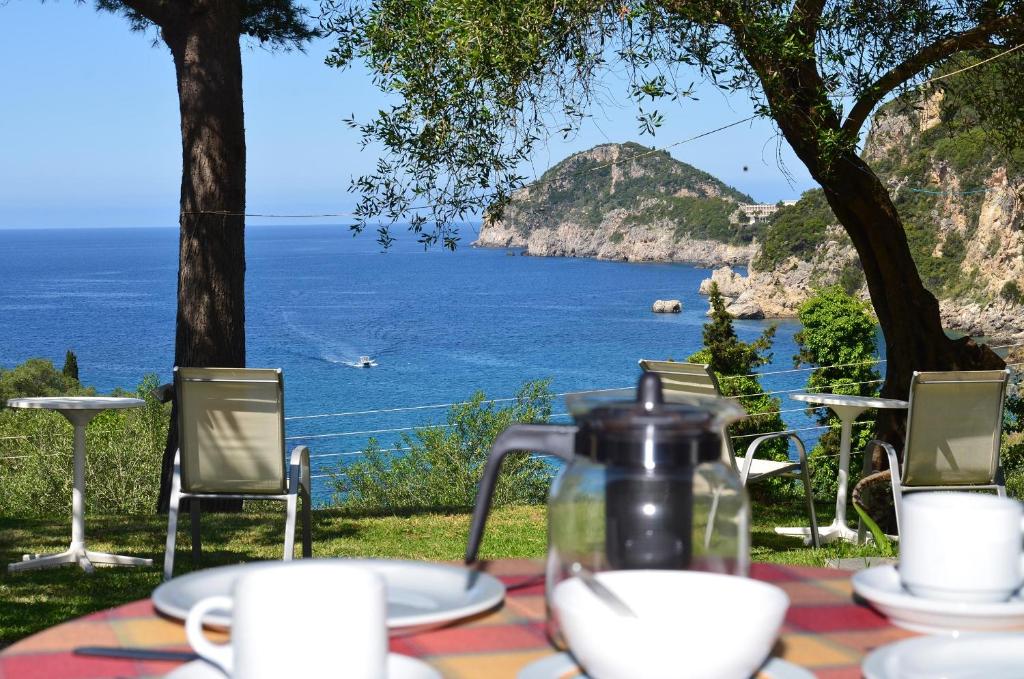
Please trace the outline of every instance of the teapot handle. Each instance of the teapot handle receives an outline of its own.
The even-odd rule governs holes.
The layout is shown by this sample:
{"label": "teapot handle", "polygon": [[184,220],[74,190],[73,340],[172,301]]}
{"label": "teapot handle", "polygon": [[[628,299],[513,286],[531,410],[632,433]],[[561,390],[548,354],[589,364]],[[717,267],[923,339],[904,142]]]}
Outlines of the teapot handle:
{"label": "teapot handle", "polygon": [[476,499],[465,557],[465,561],[468,565],[476,560],[493,494],[502,462],[506,454],[513,451],[538,451],[554,455],[568,463],[574,456],[575,440],[578,429],[576,426],[561,426],[530,424],[511,425],[499,435],[492,446],[481,480]]}

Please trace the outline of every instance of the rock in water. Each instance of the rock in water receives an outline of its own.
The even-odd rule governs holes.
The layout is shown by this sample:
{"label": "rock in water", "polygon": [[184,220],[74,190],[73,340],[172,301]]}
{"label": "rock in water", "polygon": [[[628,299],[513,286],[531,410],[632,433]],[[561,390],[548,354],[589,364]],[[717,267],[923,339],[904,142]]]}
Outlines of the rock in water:
{"label": "rock in water", "polygon": [[656,313],[680,313],[682,309],[682,305],[680,300],[656,300],[652,306],[652,311]]}

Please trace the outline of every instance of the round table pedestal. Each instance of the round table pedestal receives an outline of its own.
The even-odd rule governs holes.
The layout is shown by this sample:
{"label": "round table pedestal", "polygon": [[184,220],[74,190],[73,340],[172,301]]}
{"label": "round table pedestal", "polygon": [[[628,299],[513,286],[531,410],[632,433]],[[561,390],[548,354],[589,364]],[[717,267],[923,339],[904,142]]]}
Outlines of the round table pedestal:
{"label": "round table pedestal", "polygon": [[[106,407],[96,409],[76,408],[58,408],[56,404],[34,405],[46,399],[31,399],[13,400],[9,403],[13,407],[44,407],[58,411],[72,423],[74,431],[73,463],[72,532],[69,548],[63,552],[51,555],[25,554],[20,562],[8,564],[8,572],[15,572],[54,567],[76,563],[87,572],[93,572],[95,565],[126,566],[152,566],[152,559],[118,555],[88,550],[85,544],[84,514],[85,506],[86,425]],[[127,401],[136,399],[123,399]]]}

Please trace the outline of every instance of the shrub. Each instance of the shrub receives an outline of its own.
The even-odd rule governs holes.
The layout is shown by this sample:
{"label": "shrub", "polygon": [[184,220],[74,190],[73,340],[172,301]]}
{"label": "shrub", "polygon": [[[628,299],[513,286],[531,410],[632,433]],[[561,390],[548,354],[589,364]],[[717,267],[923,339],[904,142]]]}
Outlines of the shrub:
{"label": "shrub", "polygon": [[[730,426],[729,431],[737,455],[742,455],[757,434],[779,431],[785,428],[779,412],[781,406],[779,399],[766,395],[757,377],[752,374],[753,369],[770,361],[770,355],[765,353],[770,349],[775,331],[774,326],[769,327],[755,342],[747,343],[739,340],[734,329],[731,315],[725,310],[725,304],[717,285],[713,284],[709,296],[712,313],[709,321],[704,327],[704,348],[689,357],[688,361],[708,364],[715,374],[724,397],[736,397],[750,417]],[[767,442],[758,449],[758,458],[788,461],[788,442],[783,439],[775,439]],[[751,492],[768,495],[788,491],[793,485],[790,479],[774,478],[751,487]]]}
{"label": "shrub", "polygon": [[[169,422],[169,407],[158,402],[150,393],[157,385],[156,376],[145,376],[134,395],[147,401],[145,407],[102,412],[90,423],[86,435],[86,495],[87,511],[98,508],[105,512],[125,514],[152,512],[158,490],[162,456]],[[62,415],[54,411],[6,409],[0,412],[0,514],[31,517],[68,515],[71,500],[72,476],[72,427]],[[80,387],[70,391],[81,393]]]}
{"label": "shrub", "polygon": [[33,358],[12,369],[5,371],[0,368],[0,409],[4,408],[8,399],[20,397],[36,397],[96,393],[91,389],[84,389],[77,380],[57,370],[51,361],[40,358]]}
{"label": "shrub", "polygon": [[[803,328],[795,336],[800,352],[794,359],[795,366],[819,366],[808,376],[807,387],[808,391],[867,396],[877,394],[879,375],[872,363],[877,360],[875,326],[868,304],[850,296],[837,285],[820,291],[801,305],[797,313]],[[830,409],[823,409],[818,422],[830,427],[809,453],[812,482],[816,495],[834,497],[836,493],[839,445],[838,419]],[[854,425],[852,452],[861,452],[871,437],[870,427]],[[851,462],[850,477],[851,487],[859,479],[861,466]]]}
{"label": "shrub", "polygon": [[[335,490],[334,501],[343,508],[360,513],[393,513],[432,509],[470,509],[474,504],[478,485],[491,447],[496,437],[511,424],[547,422],[550,418],[553,397],[547,380],[527,382],[517,393],[514,402],[505,408],[486,402],[484,392],[478,392],[466,403],[452,406],[448,412],[445,425],[425,426],[406,436],[390,450],[381,448],[374,439],[370,441],[360,459],[342,464],[332,480]],[[513,453],[506,456],[493,498],[493,505],[541,503],[546,500],[554,468],[544,460],[525,453]]]}
{"label": "shrub", "polygon": [[1016,281],[1005,281],[1000,291],[1001,298],[1013,304],[1021,304],[1024,300],[1024,295]]}

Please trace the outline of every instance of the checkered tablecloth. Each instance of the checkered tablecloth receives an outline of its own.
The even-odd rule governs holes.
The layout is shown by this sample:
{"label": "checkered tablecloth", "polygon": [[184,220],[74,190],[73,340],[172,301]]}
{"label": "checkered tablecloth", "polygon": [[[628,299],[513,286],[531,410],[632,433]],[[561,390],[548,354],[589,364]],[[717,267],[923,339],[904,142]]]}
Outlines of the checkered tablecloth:
{"label": "checkered tablecloth", "polygon": [[[751,569],[754,578],[779,585],[792,600],[775,654],[808,669],[823,679],[860,678],[860,660],[872,648],[913,635],[894,627],[872,609],[853,602],[849,571],[757,564]],[[545,637],[543,587],[539,577],[541,565],[533,561],[491,561],[485,569],[503,580],[510,589],[504,605],[494,611],[443,629],[392,639],[392,651],[425,659],[449,679],[513,679],[526,664],[555,652]],[[94,614],[50,628],[8,647],[0,656],[0,679],[19,679],[33,677],[60,677],[68,679],[93,679],[119,677],[159,677],[175,668],[177,664],[75,656],[72,649],[81,646],[124,646],[187,650],[182,623],[158,616],[148,598]]]}

